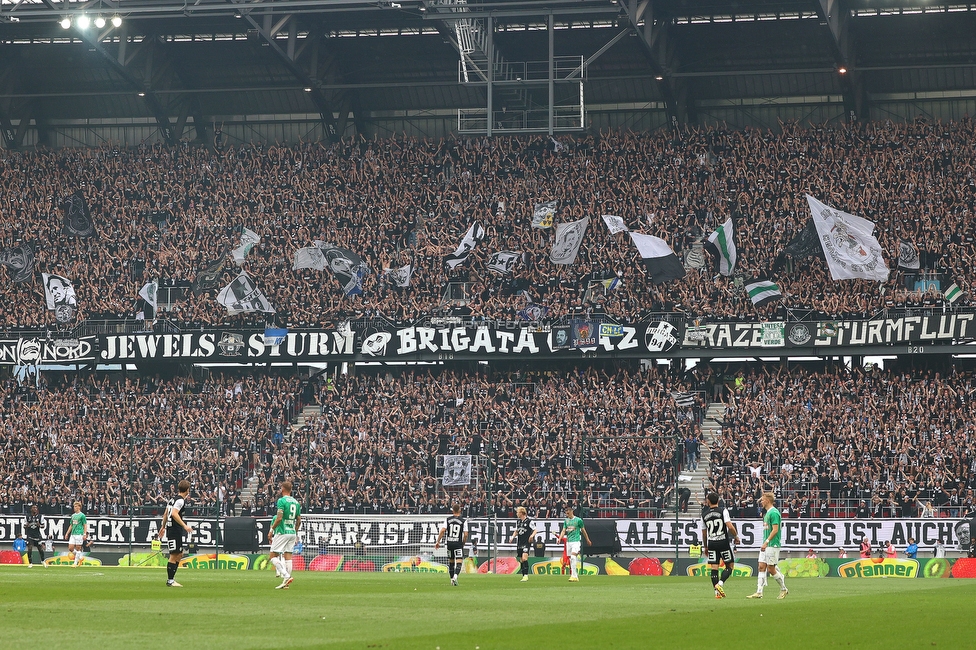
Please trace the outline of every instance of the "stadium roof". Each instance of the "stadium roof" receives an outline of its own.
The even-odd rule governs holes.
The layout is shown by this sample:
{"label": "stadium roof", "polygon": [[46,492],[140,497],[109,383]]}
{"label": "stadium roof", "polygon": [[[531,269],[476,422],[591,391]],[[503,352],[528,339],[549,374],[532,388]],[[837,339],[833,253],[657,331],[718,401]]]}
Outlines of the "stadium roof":
{"label": "stadium roof", "polygon": [[[587,59],[584,86],[587,104],[659,105],[678,121],[695,121],[703,106],[760,101],[815,102],[841,96],[847,111],[869,116],[871,99],[877,95],[940,98],[976,97],[976,4],[878,0],[492,0],[382,1],[341,0],[0,0],[0,123],[7,146],[15,143],[14,123],[26,119],[108,119],[151,117],[173,129],[191,117],[196,124],[221,115],[314,113],[341,132],[343,116],[367,111],[448,110],[485,107],[486,83],[461,83],[456,21],[493,20],[493,48],[507,62],[546,61],[549,47],[548,21],[552,15],[554,55]],[[496,108],[507,100],[499,93]]]}

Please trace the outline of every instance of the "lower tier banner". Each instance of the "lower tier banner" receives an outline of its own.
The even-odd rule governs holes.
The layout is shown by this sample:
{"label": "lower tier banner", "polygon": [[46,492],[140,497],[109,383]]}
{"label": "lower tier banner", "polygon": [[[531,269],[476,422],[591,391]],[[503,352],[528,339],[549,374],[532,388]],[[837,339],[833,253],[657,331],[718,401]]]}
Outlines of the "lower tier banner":
{"label": "lower tier banner", "polygon": [[[834,555],[840,547],[853,554],[865,537],[874,549],[889,542],[902,552],[913,539],[923,555],[941,545],[947,550],[968,550],[970,542],[970,519],[784,519],[782,523],[782,544],[785,552],[814,552]],[[300,537],[305,545],[323,553],[351,554],[353,550],[386,555],[391,553],[416,554],[430,553],[446,518],[442,515],[311,515],[303,515]],[[702,543],[700,519],[585,519],[585,524],[592,527],[615,527],[619,548],[610,553],[648,553],[654,555],[674,555],[675,548],[683,553]],[[125,547],[131,544],[147,546],[158,532],[159,517],[134,518],[90,515],[87,526],[88,537],[96,546]],[[487,553],[489,543],[503,551],[515,549],[511,540],[517,524],[517,519],[467,519],[468,542],[480,553]],[[758,519],[740,519],[735,521],[740,534],[740,551],[759,552],[764,524]],[[203,547],[213,545],[223,527],[223,520],[188,518],[195,531],[189,541]],[[549,553],[562,552],[558,541],[563,519],[537,519],[532,521]],[[42,536],[63,545],[69,522],[68,516],[50,516],[43,519]],[[0,516],[0,543],[8,542],[25,533],[23,515]],[[270,517],[257,518],[257,545],[265,546]]]}

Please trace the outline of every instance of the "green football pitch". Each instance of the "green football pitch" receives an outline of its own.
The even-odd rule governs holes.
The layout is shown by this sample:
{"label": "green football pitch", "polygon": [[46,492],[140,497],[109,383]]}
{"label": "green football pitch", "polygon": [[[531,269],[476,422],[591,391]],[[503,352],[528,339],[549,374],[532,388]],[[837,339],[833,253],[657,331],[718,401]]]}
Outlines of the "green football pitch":
{"label": "green football pitch", "polygon": [[517,576],[461,575],[460,586],[451,587],[446,575],[309,573],[298,574],[290,590],[275,590],[276,581],[270,572],[183,570],[178,574],[182,589],[164,587],[165,571],[110,568],[0,568],[0,648],[84,648],[88,650],[180,648],[368,648],[465,650],[575,648],[816,648],[820,647],[873,648],[973,647],[973,605],[976,601],[976,581],[945,579],[793,579],[788,598],[778,601],[774,582],[761,602],[744,598],[756,588],[754,578],[729,581],[727,599],[715,600],[708,579],[595,576],[572,585],[561,577],[533,576],[523,585]]}

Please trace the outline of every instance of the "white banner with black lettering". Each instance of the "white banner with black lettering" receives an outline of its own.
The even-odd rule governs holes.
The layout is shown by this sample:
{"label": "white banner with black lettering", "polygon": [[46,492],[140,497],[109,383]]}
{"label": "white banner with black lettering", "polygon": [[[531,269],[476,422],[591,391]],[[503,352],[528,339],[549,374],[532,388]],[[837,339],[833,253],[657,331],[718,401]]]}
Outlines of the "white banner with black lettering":
{"label": "white banner with black lettering", "polygon": [[[853,556],[864,536],[875,549],[882,542],[889,541],[902,552],[910,537],[916,540],[922,553],[930,552],[939,541],[950,551],[957,550],[967,519],[783,519],[782,543],[785,552],[804,553],[811,548],[817,551],[834,551],[842,547]],[[433,546],[442,523],[448,515],[302,515],[307,544],[341,547],[361,542],[366,548],[412,544]],[[616,519],[616,528],[623,552],[672,552],[676,544],[682,549],[701,543],[701,520],[661,518],[657,519]],[[87,532],[97,545],[123,546],[129,543],[147,545],[158,531],[159,517],[130,518],[92,515],[88,517]],[[762,540],[762,519],[735,519],[740,535],[739,551],[757,552]],[[517,519],[494,519],[494,544],[504,551],[515,547],[510,541],[517,523]],[[0,543],[7,544],[23,533],[24,516],[20,515],[0,516]],[[467,520],[470,543],[485,549],[489,536],[488,520],[483,518],[471,518]],[[64,538],[70,518],[66,515],[44,517],[44,537],[56,540]],[[213,543],[214,520],[189,517],[195,531],[192,541],[202,545]],[[547,545],[556,545],[563,519],[533,519]],[[269,517],[258,517],[259,534],[265,530]]]}

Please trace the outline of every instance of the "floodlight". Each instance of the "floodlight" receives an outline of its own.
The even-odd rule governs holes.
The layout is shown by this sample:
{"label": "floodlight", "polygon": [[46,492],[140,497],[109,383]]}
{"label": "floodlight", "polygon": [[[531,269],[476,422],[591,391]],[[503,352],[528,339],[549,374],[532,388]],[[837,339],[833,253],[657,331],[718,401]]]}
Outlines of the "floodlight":
{"label": "floodlight", "polygon": [[848,71],[846,67],[841,67],[838,69],[838,73],[844,75],[842,74],[846,74]]}
{"label": "floodlight", "polygon": [[59,22],[60,26],[64,29],[69,29],[71,26],[71,22],[70,18],[65,17]]}
{"label": "floodlight", "polygon": [[105,27],[106,23],[105,19],[101,16],[97,16],[95,20],[94,19],[94,24],[96,28],[101,29]]}
{"label": "floodlight", "polygon": [[87,29],[90,25],[90,19],[86,15],[82,14],[83,15],[79,16],[76,22],[79,29],[83,30]]}
{"label": "floodlight", "polygon": [[117,28],[121,26],[122,22],[122,18],[117,15],[112,17],[111,22],[112,26]]}

